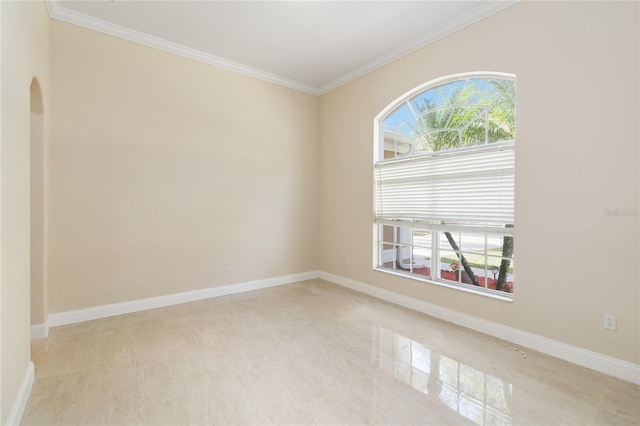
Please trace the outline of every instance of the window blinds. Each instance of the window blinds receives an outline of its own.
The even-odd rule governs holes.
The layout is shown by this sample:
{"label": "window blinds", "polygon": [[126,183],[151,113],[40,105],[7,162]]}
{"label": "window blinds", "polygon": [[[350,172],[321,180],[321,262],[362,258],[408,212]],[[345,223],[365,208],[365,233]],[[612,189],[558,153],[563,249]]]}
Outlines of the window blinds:
{"label": "window blinds", "polygon": [[436,153],[432,155],[404,160],[381,162],[374,166],[375,184],[375,218],[377,223],[382,223],[387,221],[437,223],[445,222],[495,226],[502,226],[514,223],[514,141],[508,143],[485,145],[478,148],[445,153]]}

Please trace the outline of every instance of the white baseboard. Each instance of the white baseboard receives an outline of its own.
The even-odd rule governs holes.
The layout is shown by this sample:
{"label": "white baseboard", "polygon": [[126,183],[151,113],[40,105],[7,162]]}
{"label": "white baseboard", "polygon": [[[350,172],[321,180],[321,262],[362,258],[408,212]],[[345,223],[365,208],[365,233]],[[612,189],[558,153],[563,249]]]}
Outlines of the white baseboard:
{"label": "white baseboard", "polygon": [[44,324],[40,324],[32,325],[30,329],[31,331],[31,340],[35,340],[47,338],[49,333],[49,327],[48,323],[42,323]]}
{"label": "white baseboard", "polygon": [[527,332],[501,324],[485,320],[390,291],[344,277],[320,271],[319,278],[342,286],[452,323],[510,342],[516,345],[526,347],[563,360],[610,375],[617,378],[640,385],[640,365],[618,359]]}
{"label": "white baseboard", "polygon": [[[295,274],[168,295],[100,306],[72,311],[50,314],[45,328],[48,335],[48,328],[157,308],[281,285],[318,278],[444,320],[536,351],[640,385],[640,365],[611,357],[501,324],[485,320],[456,311],[344,277],[321,271],[308,272]],[[38,325],[38,332],[42,334],[42,325]],[[32,326],[32,338],[36,333]]]}
{"label": "white baseboard", "polygon": [[65,325],[114,316],[200,300],[255,290],[318,278],[318,271],[309,271],[311,272],[300,273],[240,283],[160,296],[76,310],[50,314],[48,318],[48,326],[53,327]]}
{"label": "white baseboard", "polygon": [[7,425],[19,425],[22,419],[28,400],[30,396],[34,380],[34,366],[33,362],[29,362],[28,366],[13,404],[7,419]]}

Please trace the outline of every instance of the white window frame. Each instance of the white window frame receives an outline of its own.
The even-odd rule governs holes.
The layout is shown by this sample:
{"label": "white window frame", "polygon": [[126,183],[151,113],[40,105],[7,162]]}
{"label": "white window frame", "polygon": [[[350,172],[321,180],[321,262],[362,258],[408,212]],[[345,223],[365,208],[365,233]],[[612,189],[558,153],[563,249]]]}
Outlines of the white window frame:
{"label": "white window frame", "polygon": [[[385,132],[383,122],[395,109],[415,96],[431,89],[461,80],[477,78],[502,79],[515,81],[516,77],[514,74],[494,72],[470,72],[450,75],[432,80],[420,85],[400,96],[384,108],[374,119],[374,154],[373,162],[374,166],[373,187],[376,185],[375,166],[385,162],[384,153]],[[463,291],[490,297],[509,302],[513,300],[513,294],[459,283],[455,283],[445,279],[424,278],[419,275],[413,274],[413,267],[407,272],[395,269],[395,259],[393,270],[382,266],[381,234],[382,224],[373,222],[373,245],[372,262],[374,270]],[[465,230],[435,223],[430,225],[425,223],[409,224],[402,222],[396,223],[392,221],[384,224],[431,231],[431,268],[432,274],[440,268],[440,252],[438,235],[446,229],[452,232],[477,233],[485,235],[513,235],[513,231],[505,230],[504,228],[488,229],[483,230],[479,228]],[[413,252],[413,240],[408,245]],[[413,263],[413,255],[411,254],[411,260]],[[515,283],[515,270],[513,279]],[[396,257],[394,248],[394,259]]]}

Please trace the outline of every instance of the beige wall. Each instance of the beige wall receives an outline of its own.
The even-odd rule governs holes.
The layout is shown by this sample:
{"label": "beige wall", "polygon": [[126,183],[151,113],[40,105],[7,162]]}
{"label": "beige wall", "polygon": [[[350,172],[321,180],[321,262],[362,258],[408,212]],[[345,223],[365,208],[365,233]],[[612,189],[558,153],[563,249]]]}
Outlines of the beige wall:
{"label": "beige wall", "polygon": [[[313,270],[317,267],[316,243],[318,183],[319,98],[58,21],[51,21],[51,98],[50,227],[49,312],[59,312]],[[231,272],[225,272],[225,263],[232,263]]]}
{"label": "beige wall", "polygon": [[0,422],[5,424],[30,360],[30,165],[30,87],[33,76],[37,78],[42,89],[44,104],[44,127],[47,127],[48,91],[48,34],[49,22],[45,3],[13,2],[1,2],[1,79],[0,83],[1,97],[1,138],[0,142],[1,220],[0,282],[1,304],[1,387]]}
{"label": "beige wall", "polygon": [[[638,3],[559,2],[555,3],[522,2],[321,97],[321,184],[320,269],[479,317],[631,362],[639,363],[639,282],[637,268],[639,231],[638,216],[610,217],[605,210],[635,210],[639,208],[638,131],[639,68]],[[389,103],[413,87],[437,77],[468,71],[499,71],[517,74],[516,247],[517,264],[515,300],[509,303],[372,271],[372,201],[373,118]],[[618,330],[614,332],[603,330],[603,314],[617,314]],[[351,268],[346,265],[347,256],[352,260]]]}

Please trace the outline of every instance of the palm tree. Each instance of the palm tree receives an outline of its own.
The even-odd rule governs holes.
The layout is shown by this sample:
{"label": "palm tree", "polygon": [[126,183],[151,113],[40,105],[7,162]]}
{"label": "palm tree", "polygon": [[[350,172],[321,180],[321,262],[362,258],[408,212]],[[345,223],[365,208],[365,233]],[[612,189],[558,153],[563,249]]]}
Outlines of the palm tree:
{"label": "palm tree", "polygon": [[[458,82],[439,87],[420,96],[413,105],[415,121],[411,138],[415,141],[413,150],[427,152],[448,150],[486,144],[508,140],[515,140],[515,81],[500,79],[469,79],[462,82]],[[502,258],[495,290],[501,290],[505,283],[513,252],[513,237],[506,235],[503,239]],[[480,286],[469,263],[460,250],[450,232],[444,232],[448,242],[455,253],[473,285]]]}

